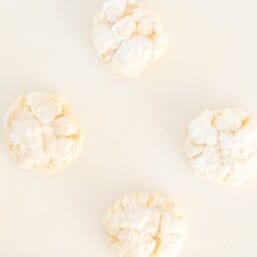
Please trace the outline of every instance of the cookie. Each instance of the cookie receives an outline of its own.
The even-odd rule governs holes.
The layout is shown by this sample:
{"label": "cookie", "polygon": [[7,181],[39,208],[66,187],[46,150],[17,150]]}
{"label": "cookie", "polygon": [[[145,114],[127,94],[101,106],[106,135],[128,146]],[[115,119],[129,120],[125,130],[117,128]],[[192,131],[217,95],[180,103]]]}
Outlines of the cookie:
{"label": "cookie", "polygon": [[188,132],[185,144],[186,153],[196,174],[202,178],[223,184],[237,186],[247,181],[250,177],[256,173],[257,141],[257,125],[255,120],[247,114],[237,109],[226,109],[224,110],[207,110],[191,121],[188,126]]}
{"label": "cookie", "polygon": [[105,62],[110,68],[114,72],[127,76],[136,77],[151,64],[161,57],[165,53],[168,43],[168,38],[162,27],[161,19],[154,9],[148,5],[140,1],[132,0],[105,0],[100,11],[97,14],[95,18],[91,37],[97,56]]}
{"label": "cookie", "polygon": [[57,94],[42,92],[36,92],[18,98],[9,111],[4,121],[4,129],[7,147],[12,155],[24,169],[31,170],[42,170],[52,172],[61,170],[77,158],[80,152],[83,140],[83,132],[80,124],[70,110],[65,99]]}
{"label": "cookie", "polygon": [[140,192],[138,193],[131,193],[118,200],[112,205],[108,209],[104,217],[103,222],[105,232],[114,254],[114,256],[119,257],[131,256],[136,257],[176,257],[179,253],[186,234],[186,224],[184,216],[173,200],[164,195],[157,193]]}

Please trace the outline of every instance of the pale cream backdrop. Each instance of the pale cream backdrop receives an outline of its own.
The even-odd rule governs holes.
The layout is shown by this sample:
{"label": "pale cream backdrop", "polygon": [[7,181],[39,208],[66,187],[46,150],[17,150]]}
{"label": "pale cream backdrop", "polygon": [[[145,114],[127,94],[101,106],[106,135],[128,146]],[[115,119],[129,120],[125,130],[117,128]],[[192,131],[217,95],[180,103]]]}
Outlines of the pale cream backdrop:
{"label": "pale cream backdrop", "polygon": [[112,257],[102,233],[100,220],[104,210],[118,195],[137,190],[162,191],[176,198],[184,209],[188,219],[189,234],[180,257],[229,257],[252,257],[257,255],[257,176],[244,186],[238,189],[225,188],[200,180],[192,174],[183,151],[183,140],[187,122],[205,108],[239,107],[257,117],[257,21],[255,0],[218,0],[214,1],[198,0],[168,0],[150,1],[161,15],[170,40],[169,50],[163,59],[138,79],[128,79],[110,73],[95,56],[90,41],[90,32],[93,15],[101,1],[95,0],[0,0],[0,114],[2,118],[10,105],[18,95],[37,90],[52,90],[66,96],[83,123],[86,131],[86,140],[81,157],[62,174],[51,176],[23,171],[11,159],[4,148],[2,132],[0,146],[0,257]]}

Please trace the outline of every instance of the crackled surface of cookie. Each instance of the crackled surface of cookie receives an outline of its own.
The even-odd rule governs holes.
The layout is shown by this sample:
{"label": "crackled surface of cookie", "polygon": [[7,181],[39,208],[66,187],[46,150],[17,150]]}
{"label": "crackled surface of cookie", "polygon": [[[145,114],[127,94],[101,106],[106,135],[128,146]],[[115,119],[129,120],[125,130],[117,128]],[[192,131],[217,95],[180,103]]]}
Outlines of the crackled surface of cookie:
{"label": "crackled surface of cookie", "polygon": [[151,64],[163,55],[168,45],[168,39],[166,34],[163,30],[161,21],[159,15],[150,7],[141,1],[131,0],[105,0],[101,9],[97,15],[96,15],[92,31],[92,41],[97,54],[113,71],[126,76],[137,76]]}
{"label": "crackled surface of cookie", "polygon": [[137,257],[173,257],[177,256],[180,250],[186,234],[186,225],[184,216],[180,209],[176,205],[174,201],[161,194],[155,193],[140,192],[130,194],[116,201],[107,211],[104,217],[103,223],[106,234],[115,256],[120,257],[126,257],[130,256]]}
{"label": "crackled surface of cookie", "polygon": [[12,154],[25,169],[32,170],[44,170],[55,171],[60,170],[65,167],[75,159],[79,155],[83,138],[82,130],[80,124],[71,112],[64,98],[53,93],[35,92],[22,97],[19,97],[9,111],[4,122],[5,135],[8,148]]}
{"label": "crackled surface of cookie", "polygon": [[248,180],[252,175],[256,173],[257,145],[257,128],[256,121],[254,120],[248,115],[237,109],[226,109],[224,110],[216,110],[212,111],[208,110],[204,112],[194,119],[188,126],[188,133],[185,144],[185,149],[195,173],[201,177],[206,179],[215,181],[219,183],[237,186]]}

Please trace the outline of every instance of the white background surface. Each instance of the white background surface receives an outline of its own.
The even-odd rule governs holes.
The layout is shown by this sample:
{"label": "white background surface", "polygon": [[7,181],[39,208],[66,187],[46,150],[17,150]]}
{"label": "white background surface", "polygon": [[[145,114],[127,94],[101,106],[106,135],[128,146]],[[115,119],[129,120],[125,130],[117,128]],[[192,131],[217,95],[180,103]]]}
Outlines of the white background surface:
{"label": "white background surface", "polygon": [[257,117],[257,31],[256,0],[220,0],[213,1],[199,0],[169,0],[151,1],[161,15],[170,40],[169,52],[160,62],[138,79],[128,79],[117,76],[108,71],[95,56],[91,46],[89,37],[93,14],[100,2],[92,0],[0,0],[0,112],[1,118],[17,96],[36,90],[52,90],[66,96],[86,127],[86,140],[81,157],[65,173],[54,176],[27,172],[19,169],[6,152],[1,137],[0,152],[0,257],[112,257],[103,237],[100,222],[102,214],[108,204],[122,194],[137,190],[155,190],[164,192],[176,198],[184,209],[188,218],[189,232],[181,257],[229,257],[252,257],[257,255],[257,176],[240,189],[226,188],[203,181],[193,175],[183,152],[183,139],[187,122],[205,108],[239,107]]}

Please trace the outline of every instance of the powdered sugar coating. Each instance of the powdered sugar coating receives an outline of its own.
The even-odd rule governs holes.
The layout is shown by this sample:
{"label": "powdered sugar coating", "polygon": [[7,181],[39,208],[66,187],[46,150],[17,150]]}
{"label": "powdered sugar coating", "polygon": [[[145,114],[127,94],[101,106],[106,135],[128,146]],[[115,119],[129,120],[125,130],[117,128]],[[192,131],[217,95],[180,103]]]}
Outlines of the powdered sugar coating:
{"label": "powdered sugar coating", "polygon": [[185,149],[196,174],[203,178],[224,184],[237,186],[243,183],[256,173],[257,165],[257,124],[250,116],[237,109],[227,109],[223,110],[216,110],[212,111],[208,110],[201,114],[188,124],[188,133],[185,145]]}
{"label": "powdered sugar coating", "polygon": [[113,71],[126,76],[136,76],[148,67],[152,63],[161,57],[164,53],[168,44],[168,39],[166,34],[163,30],[160,18],[156,12],[150,7],[140,1],[130,0],[105,0],[101,10],[96,16],[92,32],[92,41],[97,54]]}
{"label": "powdered sugar coating", "polygon": [[22,97],[19,97],[11,108],[6,117],[4,124],[7,146],[10,151],[23,168],[30,170],[37,170],[56,171],[65,167],[75,159],[79,155],[83,139],[83,133],[80,124],[71,112],[64,98],[53,93],[35,92]]}
{"label": "powdered sugar coating", "polygon": [[104,217],[104,227],[107,237],[116,257],[125,257],[129,256],[138,257],[176,257],[180,251],[181,247],[186,235],[186,223],[182,212],[176,205],[174,201],[163,195],[156,193],[140,192],[138,193],[133,193],[125,196],[116,201],[107,211]]}

